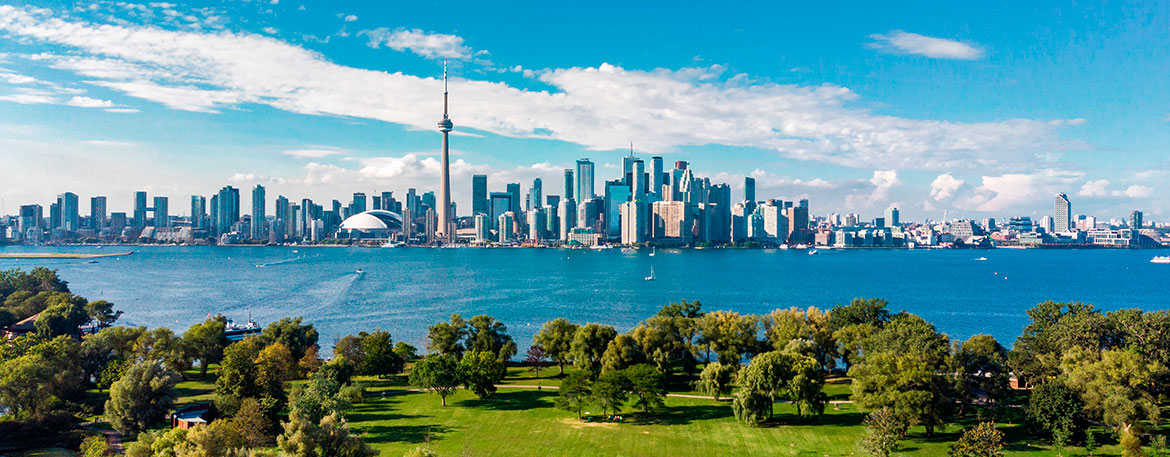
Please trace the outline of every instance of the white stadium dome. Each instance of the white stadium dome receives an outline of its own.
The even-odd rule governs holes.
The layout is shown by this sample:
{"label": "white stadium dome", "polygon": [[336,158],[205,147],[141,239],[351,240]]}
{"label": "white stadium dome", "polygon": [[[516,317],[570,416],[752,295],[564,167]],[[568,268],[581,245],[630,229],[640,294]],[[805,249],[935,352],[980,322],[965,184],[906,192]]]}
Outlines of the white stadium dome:
{"label": "white stadium dome", "polygon": [[400,215],[386,210],[370,210],[346,218],[339,226],[340,234],[350,238],[388,238],[391,232],[400,231],[402,227],[402,219]]}

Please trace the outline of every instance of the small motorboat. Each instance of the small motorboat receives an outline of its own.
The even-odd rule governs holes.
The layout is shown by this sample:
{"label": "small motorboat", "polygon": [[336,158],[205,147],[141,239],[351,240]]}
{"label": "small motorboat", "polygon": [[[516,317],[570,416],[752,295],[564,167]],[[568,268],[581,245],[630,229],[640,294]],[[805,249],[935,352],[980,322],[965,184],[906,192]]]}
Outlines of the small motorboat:
{"label": "small motorboat", "polygon": [[980,257],[975,259],[977,261],[986,261],[989,260],[985,257]]}
{"label": "small motorboat", "polygon": [[1167,256],[1156,256],[1152,258],[1150,262],[1153,263],[1166,264],[1170,264],[1170,255],[1165,255]]}
{"label": "small motorboat", "polygon": [[651,267],[650,272],[650,274],[643,279],[646,281],[652,281],[656,280],[654,272],[653,267]]}
{"label": "small motorboat", "polygon": [[812,249],[808,251],[808,255],[816,255],[820,252],[816,249]]}
{"label": "small motorboat", "polygon": [[359,268],[354,272],[359,275],[360,275],[364,274],[364,270],[360,268]]}

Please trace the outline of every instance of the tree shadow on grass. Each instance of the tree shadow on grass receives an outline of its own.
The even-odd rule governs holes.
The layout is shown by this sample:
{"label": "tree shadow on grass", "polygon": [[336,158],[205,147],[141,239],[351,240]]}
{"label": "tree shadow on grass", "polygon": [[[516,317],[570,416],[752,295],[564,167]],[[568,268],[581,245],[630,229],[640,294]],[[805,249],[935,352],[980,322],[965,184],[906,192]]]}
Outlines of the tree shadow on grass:
{"label": "tree shadow on grass", "polygon": [[504,411],[518,411],[552,407],[556,391],[518,390],[505,388],[500,390],[493,396],[488,398],[463,400],[458,402],[459,406]]}
{"label": "tree shadow on grass", "polygon": [[455,426],[433,425],[381,425],[365,428],[363,439],[368,443],[405,443],[418,444],[439,439],[445,434],[455,431]]}
{"label": "tree shadow on grass", "polygon": [[638,424],[686,425],[696,421],[713,420],[729,417],[733,415],[731,408],[723,405],[689,405],[687,406],[673,406],[657,412],[645,413],[636,413],[631,416],[631,421]]}

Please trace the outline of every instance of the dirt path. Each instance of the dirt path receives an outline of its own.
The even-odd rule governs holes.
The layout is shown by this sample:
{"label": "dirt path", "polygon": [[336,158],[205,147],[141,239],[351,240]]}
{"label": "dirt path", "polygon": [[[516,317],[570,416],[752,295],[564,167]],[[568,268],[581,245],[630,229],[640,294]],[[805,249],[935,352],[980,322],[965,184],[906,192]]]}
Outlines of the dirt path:
{"label": "dirt path", "polygon": [[98,424],[107,425],[109,425],[104,423],[92,422],[81,425],[87,430],[99,433],[105,436],[111,452],[116,455],[120,455],[124,454],[124,447],[122,441],[122,434],[114,430],[98,428]]}
{"label": "dirt path", "polygon": [[[514,388],[512,389],[559,390],[559,386],[544,386],[521,384],[498,384],[496,389]],[[391,395],[406,393],[420,392],[421,389],[405,389],[382,391],[378,393],[372,393],[366,395],[368,396]],[[676,398],[701,399],[711,400],[714,397],[702,395],[669,393],[665,396]],[[846,404],[852,404],[852,400],[832,400],[827,403],[831,405]],[[783,400],[776,403],[788,403],[791,401]]]}

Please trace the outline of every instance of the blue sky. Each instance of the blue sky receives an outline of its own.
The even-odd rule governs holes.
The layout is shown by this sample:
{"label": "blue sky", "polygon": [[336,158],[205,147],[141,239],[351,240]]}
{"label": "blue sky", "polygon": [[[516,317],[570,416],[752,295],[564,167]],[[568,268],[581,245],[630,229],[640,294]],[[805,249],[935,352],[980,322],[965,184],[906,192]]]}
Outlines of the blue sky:
{"label": "blue sky", "polygon": [[896,204],[907,217],[1048,215],[1053,192],[1068,192],[1077,212],[1117,218],[1139,208],[1156,218],[1170,214],[1166,145],[1170,143],[1170,7],[1157,3],[1120,5],[901,2],[818,5],[592,2],[588,6],[518,1],[505,8],[483,2],[342,3],[281,0],[221,3],[45,2],[0,4],[0,209],[11,214],[20,203],[47,202],[59,191],[109,195],[111,210],[127,210],[134,190],[144,189],[183,202],[190,194],[209,194],[224,185],[269,187],[268,195],[347,200],[351,192],[436,188],[442,58],[451,62],[455,201],[467,209],[471,174],[487,172],[493,191],[508,182],[559,182],[561,170],[581,156],[598,161],[598,181],[617,175],[612,169],[632,141],[639,155],[690,161],[698,175],[731,183],[737,196],[745,174],[757,177],[760,198],[812,199],[814,213],[857,212],[867,219]]}

